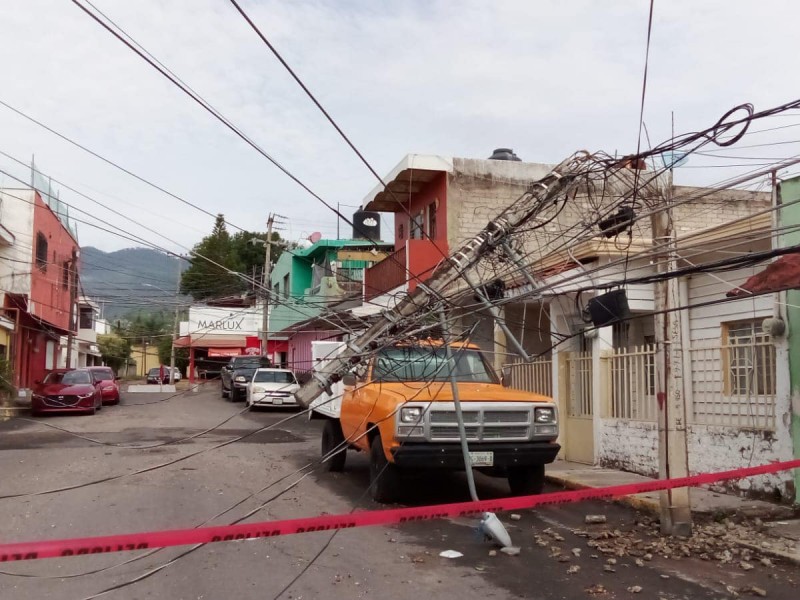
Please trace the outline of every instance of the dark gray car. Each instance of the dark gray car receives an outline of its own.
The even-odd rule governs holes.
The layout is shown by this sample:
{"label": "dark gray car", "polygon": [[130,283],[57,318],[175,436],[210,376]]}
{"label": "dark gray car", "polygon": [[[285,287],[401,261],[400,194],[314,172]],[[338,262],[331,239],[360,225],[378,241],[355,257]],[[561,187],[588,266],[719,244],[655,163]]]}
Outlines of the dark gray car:
{"label": "dark gray car", "polygon": [[[231,357],[228,363],[221,369],[221,394],[223,398],[240,399],[244,399],[246,384],[252,376],[252,372],[258,368],[265,368],[270,366],[268,358],[264,356],[254,356],[247,355]],[[237,387],[235,383],[242,383],[241,381],[237,382],[235,380],[237,376],[246,378],[243,386],[232,394],[231,392]],[[249,371],[249,373],[239,373],[240,370]]]}

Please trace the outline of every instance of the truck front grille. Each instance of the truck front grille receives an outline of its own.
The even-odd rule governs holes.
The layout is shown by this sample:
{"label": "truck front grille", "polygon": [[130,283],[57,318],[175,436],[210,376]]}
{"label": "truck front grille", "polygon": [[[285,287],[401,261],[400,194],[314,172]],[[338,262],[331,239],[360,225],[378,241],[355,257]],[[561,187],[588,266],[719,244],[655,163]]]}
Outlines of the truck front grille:
{"label": "truck front grille", "polygon": [[[520,409],[518,404],[504,408],[494,405],[477,409],[471,408],[462,410],[465,426],[467,440],[472,442],[491,441],[526,441],[531,439],[531,409]],[[449,404],[440,408],[434,405],[430,409],[425,415],[429,425],[427,432],[429,441],[456,441],[460,439],[455,409]]]}

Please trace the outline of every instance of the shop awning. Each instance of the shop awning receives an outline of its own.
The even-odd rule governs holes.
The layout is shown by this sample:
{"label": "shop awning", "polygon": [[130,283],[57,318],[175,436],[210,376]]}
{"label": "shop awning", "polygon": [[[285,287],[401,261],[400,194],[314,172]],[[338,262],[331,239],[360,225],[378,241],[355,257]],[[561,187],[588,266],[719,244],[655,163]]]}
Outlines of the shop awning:
{"label": "shop awning", "polygon": [[218,334],[199,334],[179,337],[174,343],[175,347],[192,348],[222,348],[226,349],[233,348],[242,349],[246,347],[247,343],[246,336],[237,336]]}
{"label": "shop awning", "polygon": [[208,357],[224,357],[239,356],[241,353],[241,348],[208,348]]}

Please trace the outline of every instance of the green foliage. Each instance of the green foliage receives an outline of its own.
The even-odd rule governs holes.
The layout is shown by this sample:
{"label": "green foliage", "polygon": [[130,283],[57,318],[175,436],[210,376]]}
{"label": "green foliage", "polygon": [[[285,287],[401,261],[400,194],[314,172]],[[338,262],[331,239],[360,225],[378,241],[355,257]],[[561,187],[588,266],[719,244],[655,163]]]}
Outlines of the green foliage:
{"label": "green foliage", "polygon": [[11,362],[4,358],[0,358],[0,397],[4,396],[9,397],[13,395],[15,391],[15,388],[13,384],[13,372]]}
{"label": "green foliage", "polygon": [[138,311],[140,312],[129,314],[124,324],[121,324],[119,333],[133,344],[153,343],[154,339],[172,333],[173,325],[173,315],[163,311],[147,312]]}
{"label": "green foliage", "polygon": [[109,366],[118,373],[122,367],[126,365],[131,355],[131,345],[130,341],[116,334],[111,334],[107,335],[98,335],[97,340],[98,344],[104,363]]}
{"label": "green foliage", "polygon": [[[183,272],[181,279],[181,293],[189,294],[197,301],[239,294],[249,289],[246,281],[227,271],[229,270],[240,273],[252,278],[254,272],[260,276],[265,265],[265,247],[263,243],[254,243],[253,239],[266,240],[267,234],[244,231],[238,232],[231,236],[226,227],[223,214],[218,214],[212,233],[193,248],[193,252],[208,258],[222,267],[217,266],[203,258],[194,257],[191,261],[191,266]],[[281,237],[276,231],[272,235],[271,261],[274,266],[284,247],[276,243],[281,241]]]}

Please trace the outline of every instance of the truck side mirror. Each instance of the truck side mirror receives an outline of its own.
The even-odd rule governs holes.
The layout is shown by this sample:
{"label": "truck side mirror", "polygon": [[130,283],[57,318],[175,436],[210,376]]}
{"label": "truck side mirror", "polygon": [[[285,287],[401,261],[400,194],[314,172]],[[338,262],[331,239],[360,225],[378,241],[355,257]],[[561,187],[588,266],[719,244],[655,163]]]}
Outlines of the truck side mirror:
{"label": "truck side mirror", "polygon": [[501,374],[501,382],[504,387],[510,387],[511,383],[511,373],[512,375],[511,366],[506,365],[502,367]]}
{"label": "truck side mirror", "polygon": [[356,385],[356,376],[352,373],[346,373],[342,378],[342,382],[345,386],[352,387]]}

